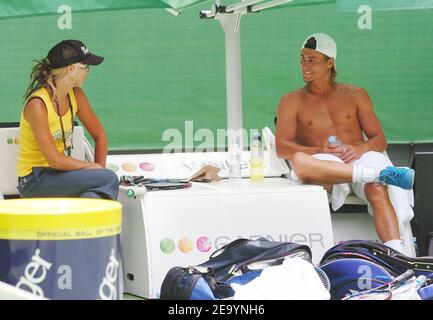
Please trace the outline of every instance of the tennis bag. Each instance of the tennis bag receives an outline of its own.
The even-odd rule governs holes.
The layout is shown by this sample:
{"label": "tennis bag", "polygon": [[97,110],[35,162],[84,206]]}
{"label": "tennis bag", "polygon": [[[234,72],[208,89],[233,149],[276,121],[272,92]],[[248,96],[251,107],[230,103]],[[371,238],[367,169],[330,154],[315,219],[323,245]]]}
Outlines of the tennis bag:
{"label": "tennis bag", "polygon": [[196,300],[214,300],[228,298],[233,296],[234,292],[230,284],[233,283],[243,284],[247,283],[260,275],[261,271],[268,266],[278,265],[282,264],[285,259],[296,257],[300,257],[311,262],[311,251],[308,246],[289,242],[274,242],[263,238],[255,240],[241,239],[235,240],[212,253],[209,260],[197,266],[181,267],[177,266],[170,269],[163,280],[160,297],[161,299]]}
{"label": "tennis bag", "polygon": [[331,299],[342,299],[347,295],[377,287],[391,281],[396,277],[408,270],[413,270],[416,276],[423,275],[427,277],[429,285],[433,280],[433,257],[409,257],[385,245],[369,241],[357,240],[352,240],[340,243],[327,251],[323,257],[319,265],[328,277],[331,285],[330,291]]}

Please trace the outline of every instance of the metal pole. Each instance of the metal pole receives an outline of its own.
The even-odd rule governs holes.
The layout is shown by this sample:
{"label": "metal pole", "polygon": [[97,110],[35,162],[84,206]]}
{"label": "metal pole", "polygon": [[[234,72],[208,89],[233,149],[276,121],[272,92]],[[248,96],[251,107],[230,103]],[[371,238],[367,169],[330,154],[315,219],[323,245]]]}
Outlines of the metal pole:
{"label": "metal pole", "polygon": [[227,108],[227,124],[229,144],[230,145],[232,136],[231,131],[234,130],[240,134],[241,145],[243,145],[243,138],[240,132],[243,128],[242,105],[242,91],[241,68],[240,28],[240,22],[241,14],[225,14],[227,15],[222,15],[217,18],[221,24],[225,34],[226,75],[226,86]]}

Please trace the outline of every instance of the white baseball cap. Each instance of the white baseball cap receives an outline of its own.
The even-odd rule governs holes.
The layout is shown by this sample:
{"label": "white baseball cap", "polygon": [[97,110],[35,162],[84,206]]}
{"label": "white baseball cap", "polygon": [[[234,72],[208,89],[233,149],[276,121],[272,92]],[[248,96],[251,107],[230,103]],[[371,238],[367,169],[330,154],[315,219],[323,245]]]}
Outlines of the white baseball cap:
{"label": "white baseball cap", "polygon": [[329,57],[334,59],[334,64],[336,68],[337,47],[335,41],[328,35],[324,33],[314,33],[307,37],[303,43],[302,48],[306,48],[313,49]]}

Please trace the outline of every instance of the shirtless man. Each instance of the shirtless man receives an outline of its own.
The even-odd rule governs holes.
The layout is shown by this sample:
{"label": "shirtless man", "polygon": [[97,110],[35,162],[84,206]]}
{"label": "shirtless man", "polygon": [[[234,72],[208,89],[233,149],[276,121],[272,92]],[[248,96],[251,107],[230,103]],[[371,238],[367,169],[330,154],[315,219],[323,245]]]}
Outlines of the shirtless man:
{"label": "shirtless man", "polygon": [[[369,96],[363,88],[335,82],[337,49],[334,40],[326,34],[316,33],[306,38],[301,50],[301,67],[305,86],[281,97],[277,111],[276,144],[278,157],[290,160],[292,167],[292,178],[308,183],[323,185],[329,192],[334,184],[352,183],[353,191],[361,198],[368,201],[374,213],[374,220],[377,233],[383,243],[402,252],[397,216],[389,198],[386,183],[406,189],[412,189],[414,178],[413,169],[395,168],[382,152],[386,150],[387,142]],[[339,143],[329,143],[329,136],[338,137]],[[364,141],[363,132],[368,139]]]}

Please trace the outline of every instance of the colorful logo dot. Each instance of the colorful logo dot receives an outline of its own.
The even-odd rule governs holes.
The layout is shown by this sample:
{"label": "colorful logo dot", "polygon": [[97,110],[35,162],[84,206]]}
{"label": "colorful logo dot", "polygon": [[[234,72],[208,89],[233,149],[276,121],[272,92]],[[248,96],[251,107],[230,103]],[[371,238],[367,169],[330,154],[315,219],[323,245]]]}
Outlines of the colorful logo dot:
{"label": "colorful logo dot", "polygon": [[179,250],[184,253],[189,253],[193,248],[193,241],[190,239],[186,237],[184,237],[180,239],[178,243]]}
{"label": "colorful logo dot", "polygon": [[17,139],[14,139],[14,143],[18,145],[19,143],[19,138],[15,138]]}
{"label": "colorful logo dot", "polygon": [[121,168],[125,171],[129,172],[133,172],[137,170],[137,168],[134,164],[130,163],[125,163],[121,165]]}
{"label": "colorful logo dot", "polygon": [[8,140],[7,138],[7,142],[10,146],[10,144],[13,144],[14,140],[10,138]]}
{"label": "colorful logo dot", "polygon": [[210,251],[212,246],[209,238],[205,236],[201,236],[203,237],[199,237],[196,242],[197,249],[201,252],[208,252]]}
{"label": "colorful logo dot", "polygon": [[161,251],[167,254],[169,254],[173,252],[175,248],[175,242],[171,239],[167,238],[160,240],[160,247]]}
{"label": "colorful logo dot", "polygon": [[120,169],[119,168],[117,165],[110,163],[109,162],[106,166],[106,168],[114,172],[116,172]]}
{"label": "colorful logo dot", "polygon": [[144,171],[153,171],[154,169],[154,165],[148,162],[143,162],[139,164],[140,169]]}

